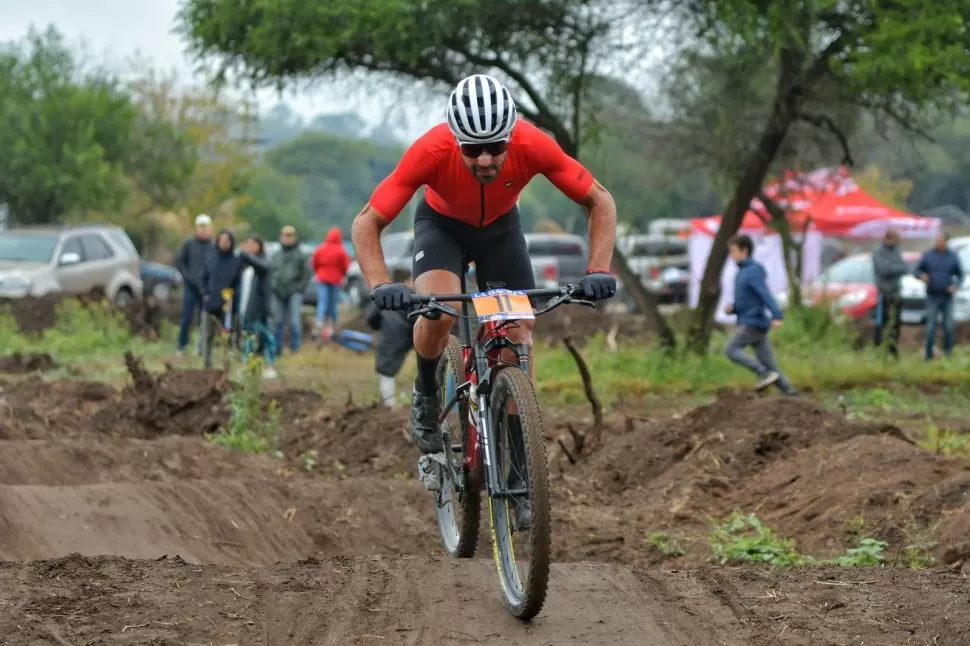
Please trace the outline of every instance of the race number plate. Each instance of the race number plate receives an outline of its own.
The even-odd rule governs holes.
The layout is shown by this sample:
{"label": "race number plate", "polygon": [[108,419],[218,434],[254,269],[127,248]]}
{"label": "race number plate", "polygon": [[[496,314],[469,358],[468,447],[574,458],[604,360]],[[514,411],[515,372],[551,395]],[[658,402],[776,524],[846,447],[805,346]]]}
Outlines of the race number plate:
{"label": "race number plate", "polygon": [[524,292],[504,289],[494,289],[483,292],[472,294],[472,299],[479,322],[534,319],[535,315],[529,299]]}

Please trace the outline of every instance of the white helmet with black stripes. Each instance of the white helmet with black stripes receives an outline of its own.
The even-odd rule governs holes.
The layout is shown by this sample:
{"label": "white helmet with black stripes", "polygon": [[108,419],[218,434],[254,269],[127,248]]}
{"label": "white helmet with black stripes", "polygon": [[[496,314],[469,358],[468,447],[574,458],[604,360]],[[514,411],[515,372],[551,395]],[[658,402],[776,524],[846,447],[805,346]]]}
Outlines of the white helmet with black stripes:
{"label": "white helmet with black stripes", "polygon": [[477,74],[462,79],[450,95],[447,110],[447,120],[449,128],[459,143],[490,143],[509,139],[516,120],[517,112],[510,91],[492,76]]}

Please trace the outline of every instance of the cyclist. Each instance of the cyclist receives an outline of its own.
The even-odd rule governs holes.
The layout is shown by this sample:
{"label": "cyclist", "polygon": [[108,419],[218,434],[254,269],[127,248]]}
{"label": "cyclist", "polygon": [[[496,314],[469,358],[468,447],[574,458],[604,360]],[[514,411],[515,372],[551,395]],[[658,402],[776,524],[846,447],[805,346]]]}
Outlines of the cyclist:
{"label": "cyclist", "polygon": [[[580,282],[579,297],[594,301],[614,296],[617,282],[610,272],[616,225],[616,206],[611,194],[577,161],[567,155],[551,137],[524,120],[517,120],[516,106],[508,89],[489,75],[472,75],[460,81],[449,97],[445,122],[433,127],[410,146],[392,173],[381,182],[353,223],[352,238],[361,271],[371,287],[371,298],[381,310],[398,310],[410,307],[410,287],[390,281],[379,240],[381,232],[399,213],[422,185],[427,188],[414,216],[414,250],[412,274],[416,293],[460,293],[460,278],[466,261],[474,261],[479,290],[489,283],[503,283],[505,288],[523,290],[535,288],[534,274],[521,227],[517,201],[522,190],[535,175],[543,174],[564,194],[586,208],[589,217],[590,249],[587,274]],[[410,422],[412,438],[423,454],[441,451],[438,422],[441,407],[436,380],[437,364],[446,347],[454,321],[446,315],[435,321],[422,316],[415,326],[414,341],[417,363]],[[532,321],[520,321],[508,330],[511,340],[532,344]]]}

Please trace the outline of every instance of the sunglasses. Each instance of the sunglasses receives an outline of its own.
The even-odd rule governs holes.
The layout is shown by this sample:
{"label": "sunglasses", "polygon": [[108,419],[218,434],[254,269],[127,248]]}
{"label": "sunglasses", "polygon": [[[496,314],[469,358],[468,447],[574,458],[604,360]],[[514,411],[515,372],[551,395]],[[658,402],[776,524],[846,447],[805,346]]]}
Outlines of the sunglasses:
{"label": "sunglasses", "polygon": [[469,158],[476,159],[484,153],[494,157],[503,154],[508,150],[509,144],[508,140],[486,143],[459,143],[459,147],[462,155]]}

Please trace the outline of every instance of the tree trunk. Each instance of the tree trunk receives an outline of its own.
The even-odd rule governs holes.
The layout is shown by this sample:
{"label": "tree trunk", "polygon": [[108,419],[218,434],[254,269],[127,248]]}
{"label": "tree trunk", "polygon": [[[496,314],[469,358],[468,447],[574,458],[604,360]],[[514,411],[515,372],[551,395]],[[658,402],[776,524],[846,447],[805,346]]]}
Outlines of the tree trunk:
{"label": "tree trunk", "polygon": [[797,115],[797,111],[802,102],[802,88],[795,86],[800,74],[800,63],[789,53],[782,52],[782,66],[773,111],[736,187],[732,198],[724,212],[708,258],[699,291],[699,299],[688,334],[687,344],[690,349],[699,354],[707,354],[713,327],[715,311],[719,300],[721,276],[727,257],[728,243],[731,237],[737,233],[753,198],[758,195],[768,171]]}
{"label": "tree trunk", "polygon": [[789,308],[800,308],[802,304],[801,287],[802,265],[803,267],[802,252],[805,238],[808,228],[807,222],[800,242],[796,242],[791,230],[791,225],[788,220],[786,211],[776,202],[767,197],[763,192],[759,192],[758,197],[770,214],[770,221],[766,223],[780,235],[782,243],[785,267],[789,288]]}

